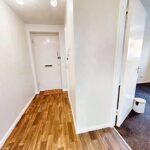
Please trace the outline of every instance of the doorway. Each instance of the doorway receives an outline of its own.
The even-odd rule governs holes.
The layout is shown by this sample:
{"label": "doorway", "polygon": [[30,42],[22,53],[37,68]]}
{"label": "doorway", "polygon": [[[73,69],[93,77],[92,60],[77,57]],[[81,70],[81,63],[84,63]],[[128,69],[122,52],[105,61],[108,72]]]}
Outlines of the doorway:
{"label": "doorway", "polygon": [[62,89],[61,72],[61,61],[59,41],[59,34],[57,33],[31,33],[31,38],[32,48],[33,58],[35,69],[36,78],[37,82],[38,91],[42,91],[58,89]]}
{"label": "doorway", "polygon": [[139,64],[141,56],[143,44],[145,30],[146,18],[146,11],[143,5],[140,0],[128,0],[126,16],[126,25],[125,32],[123,57],[122,58],[122,63],[120,71],[121,71],[120,84],[119,103],[118,107],[118,111],[116,124],[119,128],[121,125],[132,110],[135,95],[136,85],[138,77],[138,72]]}
{"label": "doorway", "polygon": [[[148,100],[150,97],[148,99],[147,95],[150,95],[150,84],[136,84],[142,81],[143,82],[149,82],[150,80],[147,80],[145,66],[149,66],[149,62],[150,58],[148,55],[149,51],[150,44],[149,43],[150,37],[146,37],[145,38],[146,33],[149,36],[149,31],[146,31],[147,26],[147,22],[149,18],[149,14],[146,7],[142,1],[143,0],[128,0],[126,15],[126,24],[123,49],[123,56],[121,62],[120,81],[119,83],[120,89],[118,105],[116,127],[119,132],[131,147],[134,150],[148,150],[150,146],[149,135],[150,137],[149,128],[149,121],[150,123],[149,110],[150,106],[148,101],[144,114],[139,114],[133,111],[133,107],[135,98],[136,97],[142,98]],[[143,49],[147,49],[145,54],[143,53]],[[145,47],[145,40],[147,45]],[[147,57],[149,58],[145,61]],[[141,64],[143,66],[141,69]]]}

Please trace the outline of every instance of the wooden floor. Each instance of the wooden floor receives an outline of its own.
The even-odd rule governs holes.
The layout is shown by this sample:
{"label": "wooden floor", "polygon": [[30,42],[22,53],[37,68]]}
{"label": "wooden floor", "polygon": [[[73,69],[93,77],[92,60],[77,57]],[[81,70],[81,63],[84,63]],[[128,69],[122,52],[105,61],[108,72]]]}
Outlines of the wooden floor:
{"label": "wooden floor", "polygon": [[79,135],[76,135],[75,132],[71,111],[67,95],[66,93],[56,92],[53,93],[49,92],[43,92],[36,96],[24,115],[6,142],[2,149],[3,150],[129,150],[125,144],[121,139],[114,129],[105,129],[87,133]]}

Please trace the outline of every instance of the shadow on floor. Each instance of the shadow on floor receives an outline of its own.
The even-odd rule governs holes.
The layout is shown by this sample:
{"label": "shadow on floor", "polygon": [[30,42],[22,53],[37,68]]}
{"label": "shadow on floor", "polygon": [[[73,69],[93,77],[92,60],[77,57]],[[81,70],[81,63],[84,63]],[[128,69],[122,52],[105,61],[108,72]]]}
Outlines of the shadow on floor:
{"label": "shadow on floor", "polygon": [[145,113],[143,114],[138,114],[133,111],[130,114],[120,128],[115,127],[123,137],[133,150],[150,150],[150,84],[140,84],[138,85],[137,86],[136,93],[136,97],[138,97],[146,99],[147,102],[146,105]]}

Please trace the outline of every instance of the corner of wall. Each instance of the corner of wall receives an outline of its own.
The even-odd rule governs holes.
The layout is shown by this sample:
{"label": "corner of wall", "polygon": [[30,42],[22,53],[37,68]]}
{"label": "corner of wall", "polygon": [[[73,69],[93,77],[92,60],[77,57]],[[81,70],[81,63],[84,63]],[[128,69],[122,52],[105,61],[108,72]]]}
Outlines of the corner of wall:
{"label": "corner of wall", "polygon": [[70,95],[68,91],[68,97],[71,109],[72,117],[73,117],[73,121],[76,133],[77,133],[77,127],[75,115],[73,109],[72,102],[71,104]]}

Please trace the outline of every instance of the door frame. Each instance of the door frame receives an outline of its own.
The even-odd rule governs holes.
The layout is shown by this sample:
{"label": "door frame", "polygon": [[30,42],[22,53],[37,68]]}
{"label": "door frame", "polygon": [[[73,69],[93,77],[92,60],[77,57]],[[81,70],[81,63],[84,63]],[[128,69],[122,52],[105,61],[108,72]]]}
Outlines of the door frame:
{"label": "door frame", "polygon": [[[56,57],[61,57],[60,49],[59,34],[58,32],[48,32],[42,33],[44,32],[40,33],[42,32],[31,32],[30,34],[30,38],[35,35],[36,37],[36,35],[45,36],[52,36],[50,35],[54,33],[54,35],[55,33],[58,38],[58,42],[59,48],[57,52],[56,52],[58,56]],[[39,92],[40,90],[41,92],[40,88],[37,78],[38,78],[38,74],[37,67],[36,63],[35,56],[36,55],[34,51],[35,51],[35,48],[34,50],[32,45],[32,58],[34,64],[36,79],[36,84]],[[62,71],[61,64],[61,60],[60,59],[58,60],[60,64],[59,66],[59,70],[60,84],[60,88],[58,89],[62,89],[62,73],[61,75]],[[31,40],[31,46],[32,44],[32,38]],[[43,89],[42,91],[44,91]]]}
{"label": "door frame", "polygon": [[64,34],[64,26],[58,25],[54,26],[56,25],[26,25],[26,30],[27,40],[29,48],[30,58],[32,69],[33,77],[34,81],[35,91],[37,94],[40,92],[38,89],[37,75],[36,70],[34,58],[33,54],[33,50],[31,40],[31,34],[34,33],[58,33],[59,39],[59,50],[61,58],[61,64],[60,68],[61,72],[61,89],[64,91],[68,90],[66,88],[66,76],[65,72],[66,68],[65,63],[66,58],[65,57],[65,51]]}
{"label": "door frame", "polygon": [[118,112],[117,111],[118,108],[117,108],[119,101],[118,95],[119,91],[119,87],[121,83],[121,79],[122,75],[121,76],[122,70],[123,69],[121,69],[124,62],[123,58],[124,56],[124,48],[125,38],[126,28],[127,14],[128,4],[129,0],[120,0],[119,7],[118,21],[117,26],[117,37],[116,44],[115,57],[114,72],[113,87],[112,96],[111,119],[110,123],[111,127],[114,127],[116,124],[116,117]]}

